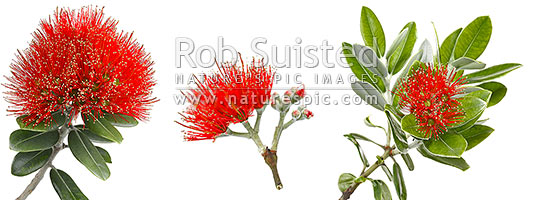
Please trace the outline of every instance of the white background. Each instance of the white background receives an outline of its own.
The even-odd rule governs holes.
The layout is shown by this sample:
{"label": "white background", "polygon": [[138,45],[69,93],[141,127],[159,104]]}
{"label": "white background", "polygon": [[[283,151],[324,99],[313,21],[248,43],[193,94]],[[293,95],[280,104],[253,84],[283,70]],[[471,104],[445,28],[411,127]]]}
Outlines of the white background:
{"label": "white background", "polygon": [[[369,6],[377,15],[383,26],[388,47],[406,22],[416,21],[419,30],[416,50],[421,41],[428,38],[433,45],[434,37],[431,21],[435,22],[441,40],[458,27],[464,27],[477,16],[490,15],[494,28],[490,43],[480,60],[490,65],[512,62],[520,62],[525,66],[498,80],[508,85],[508,94],[500,104],[486,111],[483,116],[491,119],[487,124],[497,129],[486,141],[463,155],[472,167],[465,172],[427,160],[416,152],[411,153],[417,168],[411,173],[402,163],[409,199],[544,199],[547,195],[548,164],[547,145],[550,138],[546,125],[547,101],[548,48],[548,5],[542,1],[391,1],[294,1],[281,0],[268,2],[252,1],[208,1],[171,2],[75,1],[3,1],[0,7],[0,74],[9,75],[9,66],[16,50],[26,48],[40,20],[53,13],[56,7],[69,6],[73,8],[91,4],[105,6],[105,13],[118,19],[120,30],[135,31],[136,37],[153,56],[158,83],[153,94],[161,99],[153,107],[150,120],[133,129],[121,129],[125,139],[121,145],[103,145],[112,155],[111,176],[107,181],[100,181],[75,160],[69,150],[62,151],[54,162],[55,167],[67,171],[90,199],[232,199],[250,200],[299,199],[337,199],[340,195],[337,186],[338,176],[344,172],[359,173],[361,164],[353,145],[341,135],[351,132],[358,132],[380,140],[384,138],[382,132],[364,127],[362,119],[371,114],[375,122],[385,125],[384,115],[365,105],[312,105],[308,107],[316,114],[313,119],[297,123],[283,134],[279,150],[279,169],[285,188],[280,191],[275,190],[269,170],[255,149],[253,142],[240,138],[224,138],[217,141],[184,142],[180,126],[174,123],[184,106],[175,104],[173,98],[175,91],[174,74],[205,71],[201,69],[175,68],[174,41],[176,37],[194,38],[196,45],[215,44],[218,36],[224,36],[226,43],[233,45],[250,58],[249,42],[256,36],[266,37],[269,45],[294,45],[295,37],[301,37],[305,43],[318,45],[325,39],[337,47],[341,42],[362,43],[359,27],[361,6]],[[35,174],[21,178],[10,175],[10,165],[15,152],[8,150],[8,135],[17,128],[14,116],[6,116],[7,102],[1,101],[0,118],[5,144],[0,153],[0,199],[14,199],[26,186]],[[29,199],[58,199],[47,175]],[[284,68],[278,72],[304,74],[322,72],[348,75],[349,69],[338,67],[331,69],[321,66],[315,69]],[[264,116],[261,135],[265,143],[270,142],[277,113],[270,109]],[[351,199],[372,199],[372,186],[367,182],[354,193]],[[380,150],[365,144],[371,164]],[[335,97],[353,91],[328,91]],[[377,171],[372,177],[386,179],[381,171]],[[306,86],[313,84],[308,80],[304,80]],[[393,184],[386,181],[393,192]]]}

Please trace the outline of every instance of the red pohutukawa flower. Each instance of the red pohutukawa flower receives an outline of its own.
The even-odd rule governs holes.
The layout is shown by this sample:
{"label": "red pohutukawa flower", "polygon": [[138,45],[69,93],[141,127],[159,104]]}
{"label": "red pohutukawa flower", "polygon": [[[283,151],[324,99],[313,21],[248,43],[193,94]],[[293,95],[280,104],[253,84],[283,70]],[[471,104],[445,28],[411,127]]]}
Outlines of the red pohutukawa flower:
{"label": "red pohutukawa flower", "polygon": [[439,134],[447,132],[447,127],[456,123],[460,122],[464,115],[456,95],[460,94],[464,90],[460,87],[465,84],[465,79],[458,75],[454,69],[450,69],[446,66],[442,66],[422,63],[419,68],[406,78],[398,83],[397,94],[400,98],[399,106],[407,110],[416,117],[419,127],[419,131],[425,133],[427,137],[432,137],[437,138]]}
{"label": "red pohutukawa flower", "polygon": [[11,66],[12,76],[6,78],[10,83],[4,84],[10,91],[6,92],[8,102],[12,104],[8,110],[16,115],[29,115],[24,120],[29,123],[34,122],[51,121],[51,113],[61,109],[70,109],[72,117],[79,112],[86,113],[116,113],[128,115],[140,119],[146,119],[150,105],[157,100],[151,96],[154,83],[151,57],[137,41],[133,38],[131,33],[117,32],[117,21],[111,18],[104,18],[103,9],[87,7],[83,7],[78,11],[67,9],[57,10],[49,19],[41,21],[38,30],[34,32],[29,48],[19,52],[15,61]]}
{"label": "red pohutukawa flower", "polygon": [[218,71],[205,77],[204,81],[198,83],[198,88],[192,90],[184,95],[193,103],[186,109],[185,113],[181,113],[183,122],[179,124],[191,130],[185,132],[185,136],[186,140],[197,140],[214,139],[218,136],[226,132],[229,125],[246,121],[253,113],[254,109],[260,109],[268,103],[270,99],[274,73],[270,67],[264,65],[263,60],[253,61],[248,65],[245,65],[241,57],[240,64],[226,62],[218,66]]}

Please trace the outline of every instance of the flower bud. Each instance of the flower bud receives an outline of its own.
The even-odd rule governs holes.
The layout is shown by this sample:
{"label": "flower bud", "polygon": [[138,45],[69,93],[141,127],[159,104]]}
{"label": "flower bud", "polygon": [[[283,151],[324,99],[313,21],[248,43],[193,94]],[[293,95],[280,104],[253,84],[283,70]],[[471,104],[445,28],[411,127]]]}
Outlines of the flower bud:
{"label": "flower bud", "polygon": [[299,109],[293,111],[292,114],[293,119],[297,121],[307,119],[311,119],[309,118],[313,117],[313,113],[309,110],[304,107],[305,106],[301,106],[297,108]]}
{"label": "flower bud", "polygon": [[306,117],[304,118],[309,119],[313,117],[314,115],[310,110],[306,109],[301,113]]}
{"label": "flower bud", "polygon": [[300,118],[301,114],[301,112],[297,110],[294,110],[292,113],[292,118],[296,120],[299,118]]}
{"label": "flower bud", "polygon": [[291,97],[292,103],[295,103],[299,101],[305,97],[305,87],[303,84],[297,87],[293,87],[293,96]]}
{"label": "flower bud", "polygon": [[272,95],[270,102],[271,102],[270,104],[272,108],[278,110],[278,106],[279,106],[281,100],[280,99],[280,95],[276,92],[275,91]]}

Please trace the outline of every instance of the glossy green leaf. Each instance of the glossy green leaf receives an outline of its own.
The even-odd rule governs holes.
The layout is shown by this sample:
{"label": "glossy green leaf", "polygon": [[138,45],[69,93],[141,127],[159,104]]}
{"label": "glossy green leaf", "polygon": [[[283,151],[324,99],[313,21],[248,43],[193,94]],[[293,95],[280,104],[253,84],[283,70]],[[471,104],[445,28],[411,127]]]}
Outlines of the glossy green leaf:
{"label": "glossy green leaf", "polygon": [[12,175],[19,176],[25,176],[34,172],[39,169],[46,164],[52,153],[52,148],[43,150],[31,152],[21,152],[16,155],[13,160],[11,167],[11,171]]}
{"label": "glossy green leaf", "polygon": [[443,42],[440,47],[439,52],[440,63],[444,65],[451,61],[452,57],[458,37],[462,30],[462,28],[459,28],[449,35]]}
{"label": "glossy green leaf", "polygon": [[402,118],[401,125],[403,130],[406,132],[410,134],[414,137],[418,139],[425,140],[429,139],[429,136],[425,133],[419,131],[420,126],[417,123],[416,117],[412,114],[409,114]]}
{"label": "glossy green leaf", "polygon": [[97,149],[106,163],[112,163],[111,157],[109,153],[104,149],[100,147],[96,146]]}
{"label": "glossy green leaf", "polygon": [[[417,38],[416,33],[416,26],[415,22],[410,22],[402,29],[401,33],[405,35],[401,36],[401,34],[396,41],[395,40],[386,56],[388,61],[388,70],[392,75],[396,74],[403,68],[405,64],[409,59],[412,53],[413,48]],[[401,37],[405,37],[402,40]]]}
{"label": "glossy green leaf", "polygon": [[114,126],[123,127],[133,127],[137,125],[138,125],[139,122],[133,117],[127,115],[121,114],[115,114],[105,113],[103,117]]}
{"label": "glossy green leaf", "polygon": [[[368,161],[365,155],[363,150],[360,145],[357,141],[355,137],[355,135],[350,134],[346,134],[345,137],[355,145],[359,154],[361,160],[363,164],[363,166],[368,167],[369,165]],[[358,135],[357,133],[356,135]]]}
{"label": "glossy green leaf", "polygon": [[462,57],[455,60],[450,63],[450,64],[457,69],[481,69],[485,68],[486,64],[466,57]]}
{"label": "glossy green leaf", "polygon": [[494,79],[502,76],[522,66],[521,64],[515,63],[505,63],[507,64],[503,64],[490,67],[483,70],[464,75],[466,80],[470,85],[472,83],[477,83],[486,81]]}
{"label": "glossy green leaf", "polygon": [[82,192],[71,177],[68,174],[61,170],[54,168],[53,167],[50,171],[50,177],[52,184],[54,188],[61,200],[86,200],[88,199]]}
{"label": "glossy green leaf", "polygon": [[123,139],[123,138],[119,131],[108,121],[105,118],[101,117],[97,117],[93,115],[83,115],[83,120],[85,124],[85,127],[91,131],[92,132],[106,139],[108,139],[114,142],[121,143]]}
{"label": "glossy green leaf", "polygon": [[342,173],[339,178],[338,183],[338,187],[341,192],[344,192],[350,185],[354,183],[354,181],[356,178],[353,174],[349,173]]}
{"label": "glossy green leaf", "polygon": [[433,154],[438,156],[445,157],[460,158],[462,154],[466,149],[468,145],[467,141],[462,135],[451,132],[447,132],[439,135],[437,139],[436,138],[432,138],[426,141],[423,141],[424,145],[429,152]]}
{"label": "glossy green leaf", "polygon": [[393,182],[396,189],[396,193],[397,193],[400,200],[406,200],[407,196],[407,192],[405,182],[403,176],[402,171],[400,167],[397,163],[394,163],[393,166]]}
{"label": "glossy green leaf", "polygon": [[361,65],[363,67],[369,70],[378,76],[383,77],[387,77],[388,73],[387,69],[383,63],[377,56],[373,49],[369,47],[357,44],[353,44],[353,52],[355,56],[355,57]]}
{"label": "glossy green leaf", "polygon": [[397,121],[391,116],[390,112],[386,110],[385,112],[388,120],[388,125],[396,145],[398,149],[402,151],[408,148],[408,144],[406,135],[404,131],[402,130],[401,126],[398,121]]}
{"label": "glossy green leaf", "polygon": [[75,127],[77,128],[89,138],[92,142],[97,143],[114,143],[114,142],[110,140],[98,135],[99,134],[94,133],[87,128],[83,128],[85,127],[82,125],[76,125]]}
{"label": "glossy green leaf", "polygon": [[[386,57],[386,59],[389,59],[394,52],[401,46],[399,45],[405,44],[408,37],[408,34],[410,30],[408,28],[404,28],[398,35],[389,48]],[[391,72],[391,71],[392,70],[388,71]]]}
{"label": "glossy green leaf", "polygon": [[449,129],[456,131],[456,132],[460,132],[469,128],[474,125],[476,121],[480,118],[487,106],[487,102],[479,98],[472,96],[468,96],[468,95],[459,100],[460,104],[461,102],[461,107],[464,113],[464,118],[461,119],[461,122],[454,125]]}
{"label": "glossy green leaf", "polygon": [[365,44],[375,50],[379,58],[384,55],[386,46],[385,43],[385,37],[383,29],[378,19],[374,13],[370,8],[363,6],[362,8],[361,15],[360,30]]}
{"label": "glossy green leaf", "polygon": [[358,80],[369,83],[377,89],[382,93],[386,91],[385,81],[381,78],[383,77],[378,76],[365,67],[362,66],[356,58],[354,54],[353,46],[346,42],[342,43],[342,52],[350,68]]}
{"label": "glossy green leaf", "polygon": [[37,131],[42,132],[44,131],[57,129],[66,123],[68,119],[67,118],[61,111],[57,111],[52,114],[52,121],[46,124],[45,122],[36,123],[32,122],[27,122],[25,119],[29,116],[27,115],[23,115],[17,118],[16,120],[18,124],[21,129]]}
{"label": "glossy green leaf", "polygon": [[380,166],[386,175],[389,181],[392,182],[393,180],[393,176],[390,170],[385,164],[381,164]]}
{"label": "glossy green leaf", "polygon": [[484,89],[479,87],[468,87],[466,88],[470,88],[471,91],[467,92],[468,93],[464,96],[467,97],[476,97],[488,103],[492,95],[492,92],[489,90]]}
{"label": "glossy green leaf", "polygon": [[352,90],[366,103],[370,105],[379,110],[383,111],[384,107],[387,103],[384,98],[382,94],[375,88],[370,84],[366,82],[356,81],[352,83],[351,84]]}
{"label": "glossy green leaf", "polygon": [[392,199],[390,191],[387,185],[381,180],[371,180],[371,181],[373,185],[374,196],[376,200],[390,200]]}
{"label": "glossy green leaf", "polygon": [[470,166],[467,163],[463,158],[457,158],[441,157],[433,154],[428,151],[424,145],[419,146],[417,149],[420,153],[422,155],[425,157],[440,163],[451,166],[455,167],[462,170],[463,171],[468,170]]}
{"label": "glossy green leaf", "polygon": [[72,153],[78,161],[84,165],[87,169],[100,179],[105,180],[109,178],[110,174],[109,168],[107,167],[106,163],[98,149],[94,146],[88,138],[79,130],[74,130],[69,133],[68,139],[69,147]]}
{"label": "glossy green leaf", "polygon": [[10,149],[15,151],[22,152],[27,152],[38,151],[51,148],[58,142],[59,138],[59,134],[57,130],[53,130],[44,132],[40,132],[28,130],[20,129],[11,133],[10,138]]}
{"label": "glossy green leaf", "polygon": [[414,169],[414,164],[412,160],[412,159],[408,153],[402,153],[401,155],[409,170],[409,171],[413,171]]}
{"label": "glossy green leaf", "polygon": [[470,128],[464,131],[459,133],[461,135],[467,140],[468,144],[468,146],[466,150],[469,150],[476,146],[488,137],[494,130],[494,129],[488,126],[482,125],[475,125]]}
{"label": "glossy green leaf", "polygon": [[454,52],[454,58],[457,59],[461,57],[466,57],[471,58],[475,60],[482,54],[489,42],[491,36],[492,30],[492,25],[489,16],[482,16],[477,18],[468,25],[464,29],[457,40],[456,45]]}
{"label": "glossy green leaf", "polygon": [[505,97],[507,90],[506,86],[498,82],[488,82],[484,83],[477,86],[485,89],[488,90],[489,90],[493,93],[492,94],[488,104],[487,107],[489,107],[493,106],[497,104]]}

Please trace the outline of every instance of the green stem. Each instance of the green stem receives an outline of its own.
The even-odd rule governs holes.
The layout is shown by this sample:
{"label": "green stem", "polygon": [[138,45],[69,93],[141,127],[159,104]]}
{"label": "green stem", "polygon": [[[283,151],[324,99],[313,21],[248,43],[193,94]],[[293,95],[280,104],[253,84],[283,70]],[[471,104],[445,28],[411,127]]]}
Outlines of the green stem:
{"label": "green stem", "polygon": [[[392,155],[392,152],[394,148],[395,150],[395,146],[394,146],[390,148],[389,147],[385,149],[384,153],[380,156],[380,160],[378,160],[365,171],[361,173],[360,177],[367,179],[369,175],[373,173],[377,168],[384,164],[385,159]],[[351,195],[357,188],[361,183],[362,182],[353,182],[342,194],[339,200],[345,200],[349,199]]]}
{"label": "green stem", "polygon": [[250,124],[248,121],[244,121],[243,123],[242,121],[243,126],[247,129],[250,135],[250,137],[254,142],[258,148],[259,153],[260,152],[263,152],[265,149],[265,147],[258,135],[258,134]]}
{"label": "green stem", "polygon": [[217,137],[230,136],[234,136],[246,138],[251,139],[251,134],[249,133],[240,132],[232,131],[231,129],[227,129],[226,135],[221,135]]}
{"label": "green stem", "polygon": [[31,182],[20,195],[20,196],[15,199],[18,200],[25,200],[34,190],[41,181],[43,178],[46,172],[49,168],[53,167],[52,163],[55,158],[59,152],[65,148],[65,146],[63,142],[65,138],[72,129],[72,128],[67,125],[69,124],[65,124],[58,130],[60,135],[58,142],[54,145],[52,153],[49,158],[45,165],[44,164],[31,181]]}
{"label": "green stem", "polygon": [[294,119],[291,120],[287,122],[283,125],[283,130],[285,130],[294,123],[297,121]]}
{"label": "green stem", "polygon": [[273,138],[272,145],[271,149],[275,151],[277,150],[278,145],[282,132],[284,129],[284,119],[287,113],[285,110],[284,112],[280,112],[280,116],[278,124],[275,130],[274,136]]}
{"label": "green stem", "polygon": [[264,104],[264,107],[259,109],[256,109],[257,115],[256,122],[255,120],[254,130],[259,133],[260,123],[263,113],[263,110],[264,112],[266,106]]}

